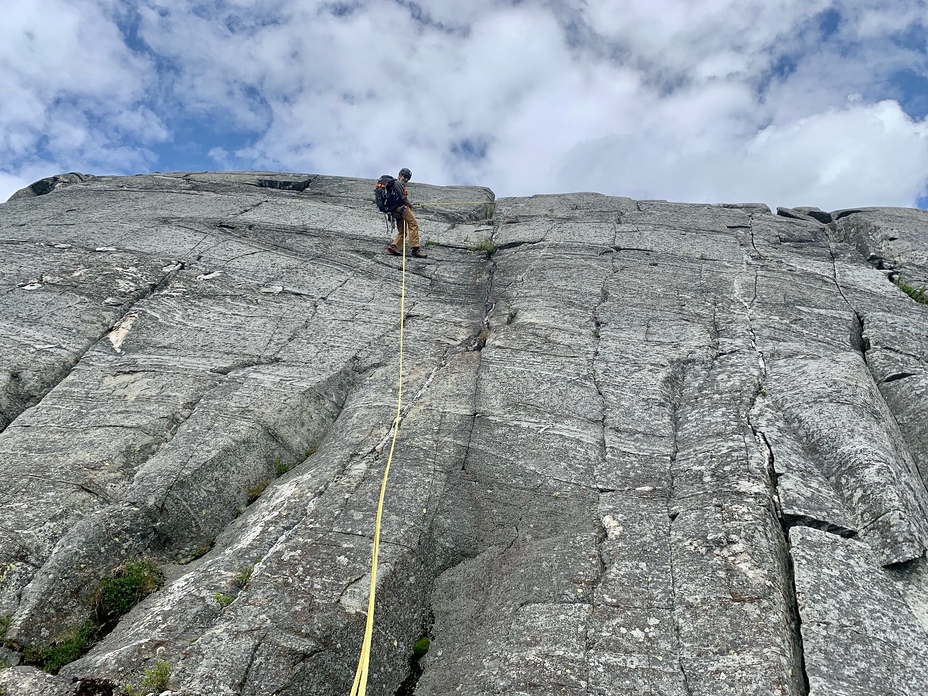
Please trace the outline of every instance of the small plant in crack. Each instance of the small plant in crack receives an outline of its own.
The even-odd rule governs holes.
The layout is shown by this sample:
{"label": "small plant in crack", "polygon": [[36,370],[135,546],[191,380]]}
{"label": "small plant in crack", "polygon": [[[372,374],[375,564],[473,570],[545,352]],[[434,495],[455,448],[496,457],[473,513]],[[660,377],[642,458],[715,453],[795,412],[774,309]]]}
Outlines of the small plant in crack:
{"label": "small plant in crack", "polygon": [[246,493],[247,495],[247,504],[249,505],[253,503],[261,496],[271,482],[263,480],[258,482],[253,486],[247,489]]}
{"label": "small plant in crack", "polygon": [[213,545],[213,541],[203,541],[187,555],[178,558],[177,562],[182,565],[185,565],[207,554],[211,549]]}
{"label": "small plant in crack", "polygon": [[491,255],[497,251],[498,247],[494,245],[490,239],[484,239],[468,247],[468,250],[473,251],[480,251],[484,252],[488,255]]}
{"label": "small plant in crack", "polygon": [[167,689],[171,675],[171,668],[169,663],[165,661],[157,661],[153,668],[146,669],[139,688],[131,684],[125,685],[123,693],[127,696],[140,696],[151,693],[160,693]]}
{"label": "small plant in crack", "polygon": [[423,672],[423,668],[420,663],[422,659],[427,653],[430,647],[431,640],[426,634],[417,639],[413,646],[412,654],[409,659],[409,674],[405,680],[395,692],[395,696],[412,696],[415,692],[416,687]]}
{"label": "small plant in crack", "polygon": [[435,240],[426,240],[424,244],[424,245],[428,247],[439,246],[439,242]]}
{"label": "small plant in crack", "polygon": [[245,588],[251,578],[255,564],[252,564],[243,568],[237,576],[235,580],[235,584],[236,588],[241,589]]}
{"label": "small plant in crack", "polygon": [[0,640],[3,639],[10,626],[12,622],[12,615],[0,615]]}
{"label": "small plant in crack", "polygon": [[414,643],[413,652],[414,657],[421,659],[428,652],[430,645],[430,638],[427,636],[422,636]]}
{"label": "small plant in crack", "polygon": [[51,673],[57,673],[60,668],[85,654],[92,644],[111,630],[117,620],[146,596],[160,587],[163,577],[156,564],[146,559],[126,560],[99,583],[90,596],[94,609],[93,616],[84,621],[79,627],[65,631],[44,647],[26,649],[23,662]]}
{"label": "small plant in crack", "polygon": [[111,621],[126,613],[142,599],[160,587],[163,577],[156,564],[147,559],[128,560],[115,569],[110,576],[102,582],[95,598],[97,618],[102,624]]}
{"label": "small plant in crack", "polygon": [[221,608],[225,608],[229,606],[235,599],[233,595],[226,593],[215,592],[214,598]]}
{"label": "small plant in crack", "polygon": [[928,304],[928,287],[923,287],[917,288],[906,282],[900,277],[900,276],[896,276],[892,282],[904,292],[917,302],[924,304]]}
{"label": "small plant in crack", "polygon": [[472,348],[473,350],[477,351],[481,351],[486,345],[489,335],[490,331],[488,327],[484,327],[477,336]]}
{"label": "small plant in crack", "polygon": [[50,644],[43,648],[27,648],[24,653],[24,663],[53,674],[57,673],[63,666],[75,660],[87,651],[99,629],[99,625],[94,620],[87,620],[78,628],[62,633]]}
{"label": "small plant in crack", "polygon": [[275,477],[279,477],[287,473],[293,467],[289,464],[285,463],[281,461],[280,457],[275,457],[274,462]]}

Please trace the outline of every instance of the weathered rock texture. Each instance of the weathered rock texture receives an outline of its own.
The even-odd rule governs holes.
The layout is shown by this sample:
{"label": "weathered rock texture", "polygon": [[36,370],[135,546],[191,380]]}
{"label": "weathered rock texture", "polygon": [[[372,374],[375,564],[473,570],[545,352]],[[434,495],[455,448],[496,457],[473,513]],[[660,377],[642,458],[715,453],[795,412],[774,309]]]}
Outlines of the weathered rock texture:
{"label": "weathered rock texture", "polygon": [[[677,204],[580,194],[496,200],[486,189],[412,186],[429,258],[407,261],[402,417],[384,514],[370,694],[567,695],[856,695],[928,693],[928,425],[928,310],[890,283],[887,274],[928,281],[928,213],[911,210],[820,211]],[[364,627],[374,513],[396,404],[402,261],[384,254],[388,234],[371,201],[372,182],[332,177],[247,173],[94,177],[74,174],[37,184],[0,207],[2,310],[0,317],[0,614],[10,617],[1,658],[12,664],[53,644],[91,618],[100,582],[129,559],[154,558],[168,579],[86,653],[51,677],[25,665],[0,671],[0,688],[11,694],[118,693],[160,660],[171,665],[170,691],[182,695],[348,694]],[[430,635],[432,647],[417,669],[410,659],[416,638]]]}

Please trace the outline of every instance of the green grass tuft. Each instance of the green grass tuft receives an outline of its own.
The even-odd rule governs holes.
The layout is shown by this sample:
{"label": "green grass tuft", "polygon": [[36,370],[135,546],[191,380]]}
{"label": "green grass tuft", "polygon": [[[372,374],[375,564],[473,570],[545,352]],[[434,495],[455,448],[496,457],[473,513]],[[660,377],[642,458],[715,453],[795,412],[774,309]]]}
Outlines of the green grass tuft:
{"label": "green grass tuft", "polygon": [[171,668],[169,663],[165,661],[157,661],[155,666],[146,670],[140,687],[136,687],[131,684],[125,685],[123,693],[127,696],[140,696],[151,693],[160,693],[167,689],[170,680],[171,672]]}
{"label": "green grass tuft", "polygon": [[86,652],[95,636],[99,627],[95,621],[89,620],[77,629],[63,633],[52,643],[43,649],[27,649],[24,654],[24,660],[25,664],[33,665],[47,672],[55,674],[65,665],[75,660]]}
{"label": "green grass tuft", "polygon": [[481,251],[491,255],[497,251],[498,247],[494,245],[490,239],[484,239],[468,247],[469,251]]}
{"label": "green grass tuft", "polygon": [[928,304],[928,288],[925,287],[917,288],[903,281],[901,277],[896,277],[893,281],[899,288],[917,302],[924,304]]}
{"label": "green grass tuft", "polygon": [[274,460],[275,477],[279,477],[287,473],[292,467],[291,465],[282,462],[278,456]]}
{"label": "green grass tuft", "polygon": [[251,565],[244,568],[243,569],[236,578],[235,583],[236,587],[240,589],[245,587],[250,580],[255,565]]}
{"label": "green grass tuft", "polygon": [[97,618],[106,621],[126,613],[143,598],[158,588],[163,580],[161,574],[154,562],[143,560],[133,560],[125,562],[114,570],[110,577],[102,582],[96,597]]}
{"label": "green grass tuft", "polygon": [[146,670],[142,683],[143,688],[147,688],[159,693],[167,688],[171,674],[170,664],[165,661],[157,661],[154,667]]}
{"label": "green grass tuft", "polygon": [[160,586],[163,578],[156,564],[146,560],[128,560],[119,566],[107,577],[102,580],[91,595],[91,600],[94,606],[94,616],[85,621],[79,628],[62,633],[45,648],[27,648],[24,653],[24,663],[51,673],[57,673],[60,668],[82,656],[110,625],[120,616],[126,613],[142,599]]}

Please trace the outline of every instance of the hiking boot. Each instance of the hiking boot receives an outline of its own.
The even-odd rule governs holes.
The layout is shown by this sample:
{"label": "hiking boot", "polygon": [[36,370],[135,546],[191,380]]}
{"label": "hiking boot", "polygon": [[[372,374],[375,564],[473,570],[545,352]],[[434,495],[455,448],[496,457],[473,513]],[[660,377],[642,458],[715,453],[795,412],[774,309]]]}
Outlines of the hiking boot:
{"label": "hiking boot", "polygon": [[412,256],[418,258],[427,258],[427,254],[421,251],[420,247],[414,247],[411,252]]}
{"label": "hiking boot", "polygon": [[387,250],[390,254],[395,255],[401,255],[401,253],[399,252],[394,244],[390,244],[387,248]]}

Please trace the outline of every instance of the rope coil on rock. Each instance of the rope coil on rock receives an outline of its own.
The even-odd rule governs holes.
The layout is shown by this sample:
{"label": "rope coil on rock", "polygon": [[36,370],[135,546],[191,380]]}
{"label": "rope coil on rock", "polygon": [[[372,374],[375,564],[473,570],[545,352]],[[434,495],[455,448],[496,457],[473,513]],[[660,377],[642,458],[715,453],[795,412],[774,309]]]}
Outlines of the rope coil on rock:
{"label": "rope coil on rock", "polygon": [[388,456],[382,479],[376,515],[372,550],[371,575],[365,632],[355,677],[350,696],[365,696],[369,670],[370,655],[372,640],[381,525],[386,488],[401,416],[402,400],[403,353],[405,289],[406,272],[405,268],[406,252],[406,240],[404,235],[403,245],[399,337],[399,365],[397,407],[393,427],[393,433]]}

